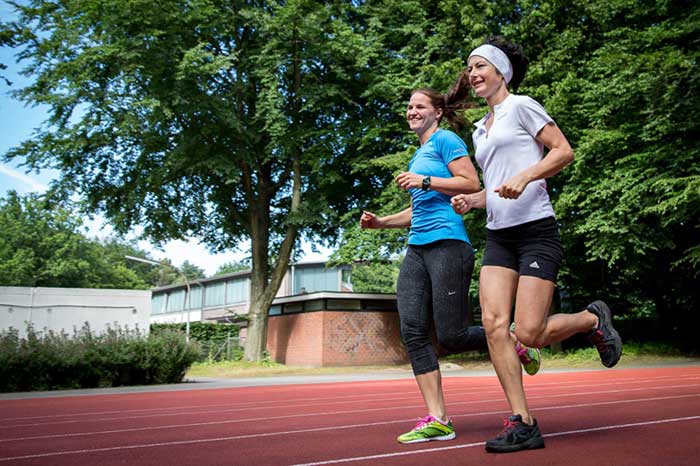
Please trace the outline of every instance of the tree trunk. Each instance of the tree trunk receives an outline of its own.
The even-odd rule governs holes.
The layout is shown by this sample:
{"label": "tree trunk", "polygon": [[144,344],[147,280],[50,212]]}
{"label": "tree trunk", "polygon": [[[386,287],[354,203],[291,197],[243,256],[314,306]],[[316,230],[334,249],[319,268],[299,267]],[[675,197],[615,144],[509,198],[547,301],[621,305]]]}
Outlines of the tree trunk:
{"label": "tree trunk", "polygon": [[244,355],[245,360],[255,362],[259,362],[263,360],[265,355],[267,336],[267,312],[270,306],[271,301],[267,304],[259,300],[251,301],[249,311],[249,320]]}
{"label": "tree trunk", "polygon": [[[290,158],[292,165],[292,193],[286,232],[277,255],[278,260],[268,281],[269,239],[269,223],[270,195],[275,188],[269,190],[274,183],[267,177],[259,176],[260,192],[264,193],[258,199],[265,199],[260,204],[260,210],[254,209],[251,215],[253,219],[251,240],[253,253],[253,276],[252,276],[248,334],[245,347],[244,358],[249,361],[262,361],[266,349],[268,316],[269,309],[277,293],[287,271],[292,251],[297,238],[298,226],[294,220],[301,203],[302,178],[301,173],[301,141],[297,141]],[[301,87],[301,72],[296,31],[294,35],[295,50],[293,60],[293,82],[290,95],[292,114],[299,115],[301,106],[299,98]],[[299,124],[298,119],[294,124]]]}

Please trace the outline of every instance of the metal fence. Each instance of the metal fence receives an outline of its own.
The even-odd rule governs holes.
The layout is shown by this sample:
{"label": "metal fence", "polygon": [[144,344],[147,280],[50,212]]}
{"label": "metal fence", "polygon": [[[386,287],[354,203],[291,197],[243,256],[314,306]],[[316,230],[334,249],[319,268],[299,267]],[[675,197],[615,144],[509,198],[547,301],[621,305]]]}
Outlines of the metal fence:
{"label": "metal fence", "polygon": [[238,336],[230,336],[222,340],[199,341],[199,344],[201,348],[201,361],[219,361],[240,360],[243,352]]}

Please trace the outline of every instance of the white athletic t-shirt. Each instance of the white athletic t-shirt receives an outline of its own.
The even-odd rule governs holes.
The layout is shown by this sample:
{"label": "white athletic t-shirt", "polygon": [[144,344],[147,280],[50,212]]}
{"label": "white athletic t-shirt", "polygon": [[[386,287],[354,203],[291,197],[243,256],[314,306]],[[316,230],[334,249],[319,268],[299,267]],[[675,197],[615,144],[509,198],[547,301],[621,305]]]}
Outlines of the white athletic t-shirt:
{"label": "white athletic t-shirt", "polygon": [[489,131],[484,127],[489,114],[475,123],[476,129],[472,135],[475,148],[475,158],[483,173],[484,184],[486,192],[487,228],[494,230],[501,229],[548,217],[554,217],[554,211],[549,198],[545,179],[530,182],[518,199],[502,199],[494,190],[507,180],[543,159],[543,145],[534,138],[542,128],[553,121],[540,104],[530,97],[510,94],[504,101],[494,107],[495,118]]}

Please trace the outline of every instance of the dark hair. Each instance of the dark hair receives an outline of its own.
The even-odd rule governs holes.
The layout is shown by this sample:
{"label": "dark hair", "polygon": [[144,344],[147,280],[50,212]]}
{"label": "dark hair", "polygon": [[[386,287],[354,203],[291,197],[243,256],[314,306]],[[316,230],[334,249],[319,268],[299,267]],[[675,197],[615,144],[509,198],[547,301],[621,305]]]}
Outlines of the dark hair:
{"label": "dark hair", "polygon": [[[456,113],[456,110],[461,110],[475,106],[470,100],[471,95],[470,93],[471,87],[469,81],[469,72],[465,69],[458,77],[455,83],[444,97],[446,108],[444,113],[453,129],[457,131],[464,129],[467,125],[466,121],[462,115]],[[483,43],[495,46],[505,53],[510,61],[513,68],[513,75],[509,84],[513,90],[517,90],[524,78],[529,64],[529,60],[524,54],[521,46],[512,42],[501,36],[493,36],[486,39]]]}
{"label": "dark hair", "polygon": [[513,68],[513,75],[509,84],[509,85],[514,91],[518,89],[524,78],[528,68],[529,60],[525,55],[521,46],[508,40],[502,36],[490,36],[483,43],[497,47],[506,54]]}
{"label": "dark hair", "polygon": [[420,93],[426,96],[434,107],[443,111],[441,118],[437,121],[440,123],[442,117],[446,118],[453,131],[459,132],[467,127],[467,122],[463,116],[456,111],[471,107],[470,103],[465,102],[469,89],[467,76],[466,87],[466,91],[455,90],[455,86],[447,94],[443,94],[431,88],[419,88],[412,91],[411,96],[417,93]]}

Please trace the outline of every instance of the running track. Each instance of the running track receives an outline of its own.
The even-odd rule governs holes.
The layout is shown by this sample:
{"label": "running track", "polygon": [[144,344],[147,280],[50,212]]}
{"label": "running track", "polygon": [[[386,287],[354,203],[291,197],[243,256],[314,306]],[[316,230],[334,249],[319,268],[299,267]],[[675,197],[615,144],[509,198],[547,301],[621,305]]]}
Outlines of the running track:
{"label": "running track", "polygon": [[454,441],[398,445],[394,437],[413,426],[416,418],[426,414],[414,380],[410,379],[157,392],[0,400],[0,465],[94,465],[167,466],[252,465],[258,466],[309,465],[468,465],[663,466],[700,465],[700,365],[679,367],[648,369],[619,369],[582,372],[546,373],[524,379],[530,405],[546,438],[546,449],[502,455],[484,453],[483,442],[499,431],[507,408],[495,376],[449,376],[444,379],[446,401],[458,435]]}

